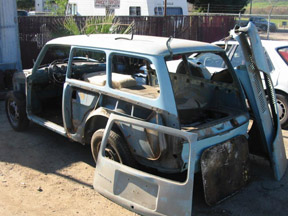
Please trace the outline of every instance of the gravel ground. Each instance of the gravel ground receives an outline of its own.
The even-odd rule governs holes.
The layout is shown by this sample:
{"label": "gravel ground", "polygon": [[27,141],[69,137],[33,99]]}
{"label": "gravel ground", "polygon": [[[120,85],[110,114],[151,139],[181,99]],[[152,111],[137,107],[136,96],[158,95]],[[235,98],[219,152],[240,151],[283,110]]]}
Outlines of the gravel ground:
{"label": "gravel ground", "polygon": [[19,215],[23,216],[56,215],[95,215],[136,215],[128,211],[104,198],[93,190],[92,186],[94,171],[94,162],[90,153],[90,149],[77,143],[71,142],[67,139],[35,124],[31,124],[27,131],[20,133],[13,131],[8,122],[5,114],[4,103],[0,101],[0,192],[0,215],[6,216]]}

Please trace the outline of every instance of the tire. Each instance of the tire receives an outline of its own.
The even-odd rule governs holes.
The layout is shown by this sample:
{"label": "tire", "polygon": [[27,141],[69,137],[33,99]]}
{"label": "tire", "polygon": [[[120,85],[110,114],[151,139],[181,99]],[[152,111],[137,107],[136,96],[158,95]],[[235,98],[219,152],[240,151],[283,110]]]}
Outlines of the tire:
{"label": "tire", "polygon": [[286,96],[280,93],[281,94],[276,94],[277,106],[279,115],[280,123],[282,128],[287,128],[288,124],[288,101]]}
{"label": "tire", "polygon": [[261,30],[265,32],[266,30],[267,32],[267,27],[268,26],[264,25],[260,27]]}
{"label": "tire", "polygon": [[272,27],[274,26],[270,27],[270,31],[272,32],[276,32],[277,31],[277,27]]}
{"label": "tire", "polygon": [[17,131],[23,131],[27,129],[29,125],[29,121],[27,117],[26,110],[25,96],[22,93],[14,91],[15,92],[12,91],[7,93],[5,107],[8,120],[13,129]]}
{"label": "tire", "polygon": [[[131,153],[126,143],[122,137],[118,134],[111,130],[110,133],[105,151],[105,156],[113,160],[126,165],[132,167],[136,168],[137,167],[135,159],[133,158]],[[100,129],[95,132],[94,133],[91,140],[91,150],[95,163],[97,163],[98,154],[100,149],[100,147],[104,132],[104,129]]]}

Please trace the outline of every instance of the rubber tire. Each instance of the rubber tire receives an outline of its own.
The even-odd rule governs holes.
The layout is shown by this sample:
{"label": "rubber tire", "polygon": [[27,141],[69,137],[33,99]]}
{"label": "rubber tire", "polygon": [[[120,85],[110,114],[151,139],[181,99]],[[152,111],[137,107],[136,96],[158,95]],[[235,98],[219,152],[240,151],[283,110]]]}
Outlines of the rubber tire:
{"label": "rubber tire", "polygon": [[286,96],[280,93],[276,94],[277,103],[277,108],[278,106],[279,101],[280,101],[282,106],[284,106],[283,108],[285,112],[283,117],[282,118],[281,120],[281,116],[279,116],[280,120],[281,127],[283,128],[287,128],[288,126],[288,100]]}
{"label": "rubber tire", "polygon": [[[29,121],[27,117],[26,111],[26,107],[25,96],[20,92],[15,91],[11,91],[7,93],[5,103],[5,108],[7,117],[10,124],[13,129],[17,131],[23,131],[27,129],[29,125]],[[17,114],[16,113],[14,115],[17,115],[14,119],[13,118],[13,114],[11,109],[13,109],[10,105],[12,104],[10,103],[14,103],[14,104],[17,109]],[[14,112],[15,112],[15,109],[14,108]]]}
{"label": "rubber tire", "polygon": [[267,27],[268,26],[264,25],[260,27],[262,31],[266,32],[267,31]]}
{"label": "rubber tire", "polygon": [[[110,152],[111,150],[116,154],[118,158],[111,158],[111,159],[128,166],[136,168],[137,167],[137,163],[133,157],[131,153],[129,148],[123,138],[118,134],[112,130],[111,129],[110,133],[105,151],[106,156],[108,157],[110,156],[106,155],[112,153]],[[91,140],[91,150],[95,163],[97,163],[98,154],[100,149],[100,147],[104,132],[104,129],[100,129],[95,132],[94,133]]]}

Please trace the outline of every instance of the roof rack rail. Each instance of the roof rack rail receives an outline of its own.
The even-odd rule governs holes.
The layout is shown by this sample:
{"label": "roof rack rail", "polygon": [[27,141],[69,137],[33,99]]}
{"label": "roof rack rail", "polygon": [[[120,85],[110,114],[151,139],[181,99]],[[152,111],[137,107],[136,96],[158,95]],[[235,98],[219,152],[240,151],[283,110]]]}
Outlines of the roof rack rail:
{"label": "roof rack rail", "polygon": [[173,36],[170,36],[166,43],[166,45],[170,54],[170,58],[172,59],[173,55],[173,53],[170,45],[173,38]]}
{"label": "roof rack rail", "polygon": [[131,38],[119,37],[115,38],[115,40],[123,39],[126,40],[133,40],[134,34],[134,28],[132,28]]}

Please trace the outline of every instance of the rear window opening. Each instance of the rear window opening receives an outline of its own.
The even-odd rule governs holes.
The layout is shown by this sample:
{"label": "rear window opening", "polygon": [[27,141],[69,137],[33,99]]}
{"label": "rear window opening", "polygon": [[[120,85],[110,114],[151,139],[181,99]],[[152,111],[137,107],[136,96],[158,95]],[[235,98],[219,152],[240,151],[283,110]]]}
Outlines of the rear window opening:
{"label": "rear window opening", "polygon": [[152,99],[158,98],[160,91],[158,80],[157,73],[153,66],[151,61],[147,59],[139,57],[119,54],[116,54],[112,56],[111,66],[112,70],[112,88],[129,93]]}
{"label": "rear window opening", "polygon": [[[233,68],[228,66],[226,58],[221,55],[223,54],[208,52],[203,53],[193,53],[177,55],[166,59],[167,68],[170,74],[170,78],[172,85],[180,124],[182,130],[191,131],[195,131],[228,121],[229,122],[233,119],[242,114],[246,109],[240,101],[239,94],[239,88],[236,83],[233,73]],[[209,136],[202,133],[198,138]],[[232,124],[230,128],[234,127]]]}

